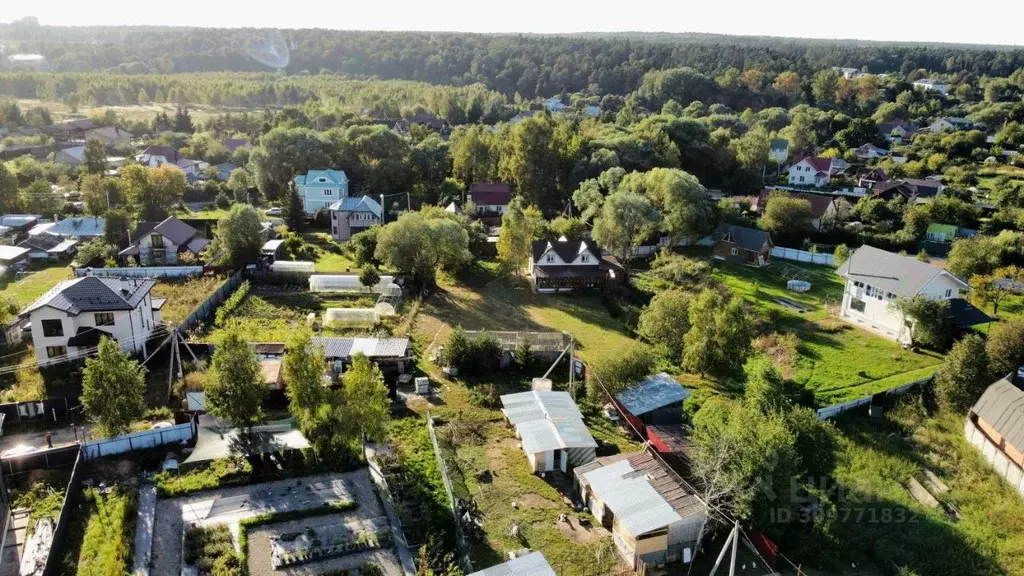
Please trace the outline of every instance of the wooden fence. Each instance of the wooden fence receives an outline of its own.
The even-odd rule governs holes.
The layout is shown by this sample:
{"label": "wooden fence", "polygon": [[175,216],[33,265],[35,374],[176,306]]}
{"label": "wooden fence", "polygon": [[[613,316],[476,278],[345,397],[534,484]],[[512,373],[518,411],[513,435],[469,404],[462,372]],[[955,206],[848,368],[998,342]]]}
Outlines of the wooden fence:
{"label": "wooden fence", "polygon": [[830,266],[834,266],[834,254],[818,253],[791,248],[779,247],[774,247],[771,251],[771,257],[780,259]]}
{"label": "wooden fence", "polygon": [[202,303],[179,325],[174,329],[180,334],[182,334],[212,317],[218,306],[235,292],[242,283],[242,271],[236,271],[212,294]]}
{"label": "wooden fence", "polygon": [[204,271],[203,266],[150,266],[146,267],[123,267],[101,268],[79,268],[75,270],[76,277],[91,276],[111,278],[127,277],[132,278],[179,278],[202,275]]}
{"label": "wooden fence", "polygon": [[819,409],[817,410],[818,420],[824,420],[832,418],[846,411],[862,406],[870,404],[877,398],[888,396],[899,396],[918,386],[923,385],[929,382],[934,378],[934,374],[929,377],[895,387],[875,394],[869,395],[853,400]]}

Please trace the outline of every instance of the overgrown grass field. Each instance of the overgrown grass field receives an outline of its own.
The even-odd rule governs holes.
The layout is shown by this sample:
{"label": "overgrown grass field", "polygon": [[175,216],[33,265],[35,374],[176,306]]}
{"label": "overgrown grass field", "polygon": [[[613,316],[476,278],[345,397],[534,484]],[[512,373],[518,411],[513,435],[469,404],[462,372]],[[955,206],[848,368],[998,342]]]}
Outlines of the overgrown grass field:
{"label": "overgrown grass field", "polygon": [[163,321],[173,324],[178,324],[185,320],[192,312],[224,283],[226,276],[217,275],[215,276],[200,276],[178,281],[167,279],[161,279],[152,290],[151,294],[153,298],[168,298],[161,311]]}
{"label": "overgrown grass field", "polygon": [[33,268],[33,273],[18,282],[13,273],[6,277],[0,284],[0,298],[9,300],[17,304],[19,308],[23,308],[31,304],[48,290],[60,282],[74,277],[71,269],[65,264],[56,264],[41,268]]}

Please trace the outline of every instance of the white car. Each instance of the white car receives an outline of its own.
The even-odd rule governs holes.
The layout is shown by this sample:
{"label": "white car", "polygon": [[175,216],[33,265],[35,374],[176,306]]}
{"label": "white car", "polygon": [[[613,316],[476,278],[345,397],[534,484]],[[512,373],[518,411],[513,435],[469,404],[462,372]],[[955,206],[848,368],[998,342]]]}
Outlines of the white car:
{"label": "white car", "polygon": [[282,209],[278,207],[273,207],[275,208],[266,209],[265,214],[269,216],[280,216],[282,213]]}

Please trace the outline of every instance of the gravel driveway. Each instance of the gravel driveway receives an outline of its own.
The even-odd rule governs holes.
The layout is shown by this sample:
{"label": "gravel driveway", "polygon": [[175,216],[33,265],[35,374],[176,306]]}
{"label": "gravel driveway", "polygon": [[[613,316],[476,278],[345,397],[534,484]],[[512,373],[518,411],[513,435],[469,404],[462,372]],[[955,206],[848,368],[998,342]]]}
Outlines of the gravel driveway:
{"label": "gravel driveway", "polygon": [[[361,516],[374,517],[384,515],[366,468],[352,472],[324,474],[206,492],[183,498],[158,500],[153,538],[152,563],[151,574],[155,576],[179,576],[181,572],[181,549],[183,530],[183,516],[206,525],[233,524],[244,518],[266,512],[315,508],[333,500],[352,500],[356,502]],[[250,553],[260,550],[250,544]]]}

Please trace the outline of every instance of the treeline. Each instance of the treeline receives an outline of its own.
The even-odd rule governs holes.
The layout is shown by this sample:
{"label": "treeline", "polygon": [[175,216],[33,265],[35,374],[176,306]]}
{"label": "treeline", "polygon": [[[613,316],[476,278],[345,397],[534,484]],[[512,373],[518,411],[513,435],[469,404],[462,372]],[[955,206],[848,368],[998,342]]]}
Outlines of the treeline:
{"label": "treeline", "polygon": [[571,35],[485,35],[461,33],[385,32],[138,27],[43,27],[28,20],[0,26],[0,40],[8,46],[4,52],[43,53],[54,72],[109,72],[139,74],[225,71],[258,72],[280,67],[287,74],[327,72],[362,78],[398,79],[465,86],[479,83],[495,91],[531,98],[588,90],[601,94],[626,94],[637,89],[648,70],[688,67],[713,76],[730,69],[757,69],[773,76],[788,70],[805,76],[832,66],[851,67],[875,73],[911,74],[918,70],[937,74],[1005,77],[1024,65],[1024,50],[973,46],[835,42],[777,38],[728,37],[693,34]]}

